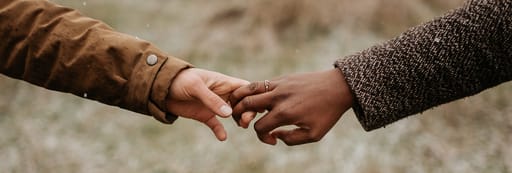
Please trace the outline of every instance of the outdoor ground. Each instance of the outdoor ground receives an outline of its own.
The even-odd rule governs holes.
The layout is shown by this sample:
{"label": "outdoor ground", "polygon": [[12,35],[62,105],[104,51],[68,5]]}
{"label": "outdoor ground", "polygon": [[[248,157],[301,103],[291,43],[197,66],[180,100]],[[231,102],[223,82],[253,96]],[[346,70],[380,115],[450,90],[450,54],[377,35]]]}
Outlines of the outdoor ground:
{"label": "outdoor ground", "polygon": [[[74,96],[44,89],[0,75],[0,172],[26,173],[39,172],[107,173],[118,172],[176,173],[217,172],[245,172],[250,173],[273,172],[351,172],[357,173],[456,172],[472,173],[487,172],[512,172],[512,102],[512,83],[507,83],[472,97],[447,104],[397,122],[387,127],[365,133],[351,111],[345,114],[333,129],[320,142],[301,146],[289,147],[281,143],[276,146],[269,146],[259,142],[252,128],[246,130],[236,127],[230,118],[223,120],[229,135],[227,142],[218,142],[207,127],[190,120],[181,119],[171,126],[162,124],[149,117]],[[106,22],[117,30],[150,41],[172,55],[182,58],[200,67],[251,80],[261,80],[288,74],[333,68],[333,61],[399,35],[408,28],[422,23],[442,14],[462,4],[462,0],[262,0],[255,1],[235,0],[108,0],[52,0],[57,3],[78,9],[84,14]]]}

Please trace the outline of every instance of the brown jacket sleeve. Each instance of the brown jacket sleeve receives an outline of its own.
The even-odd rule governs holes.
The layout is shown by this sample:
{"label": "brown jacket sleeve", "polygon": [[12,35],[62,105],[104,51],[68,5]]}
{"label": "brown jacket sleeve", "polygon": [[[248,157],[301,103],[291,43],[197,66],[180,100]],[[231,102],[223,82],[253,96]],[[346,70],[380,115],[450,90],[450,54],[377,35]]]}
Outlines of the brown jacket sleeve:
{"label": "brown jacket sleeve", "polygon": [[139,113],[152,115],[159,120],[166,123],[172,123],[172,120],[166,120],[165,98],[172,79],[179,71],[190,66],[188,63],[167,55],[149,43],[124,34],[118,33],[102,22],[83,16],[75,10],[57,5],[47,1],[35,0],[1,0],[0,5],[0,65],[0,72],[8,76],[19,79],[53,90],[66,92],[130,110]]}
{"label": "brown jacket sleeve", "polygon": [[353,109],[362,125],[367,130],[376,129],[413,114],[423,111],[432,107],[481,92],[481,91],[512,79],[512,0],[470,0],[462,7],[452,11],[444,16],[411,29],[394,39],[338,61],[334,64],[342,70],[351,89],[356,99]]}

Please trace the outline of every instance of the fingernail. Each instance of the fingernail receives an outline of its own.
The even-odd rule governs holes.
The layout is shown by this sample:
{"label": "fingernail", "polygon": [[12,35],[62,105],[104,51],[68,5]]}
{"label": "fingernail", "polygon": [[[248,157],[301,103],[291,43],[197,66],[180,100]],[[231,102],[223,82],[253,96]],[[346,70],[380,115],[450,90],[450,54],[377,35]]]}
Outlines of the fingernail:
{"label": "fingernail", "polygon": [[228,116],[232,114],[232,110],[229,106],[223,105],[220,109],[222,113],[226,116]]}

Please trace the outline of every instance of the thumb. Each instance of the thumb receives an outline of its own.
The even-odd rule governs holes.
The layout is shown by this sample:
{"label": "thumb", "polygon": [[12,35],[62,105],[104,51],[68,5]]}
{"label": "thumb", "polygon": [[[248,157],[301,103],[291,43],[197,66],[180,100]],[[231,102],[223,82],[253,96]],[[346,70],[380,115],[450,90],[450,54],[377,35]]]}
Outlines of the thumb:
{"label": "thumb", "polygon": [[232,109],[221,97],[217,95],[204,85],[197,85],[195,90],[191,95],[196,98],[201,102],[210,110],[216,114],[222,117],[229,117],[232,113]]}

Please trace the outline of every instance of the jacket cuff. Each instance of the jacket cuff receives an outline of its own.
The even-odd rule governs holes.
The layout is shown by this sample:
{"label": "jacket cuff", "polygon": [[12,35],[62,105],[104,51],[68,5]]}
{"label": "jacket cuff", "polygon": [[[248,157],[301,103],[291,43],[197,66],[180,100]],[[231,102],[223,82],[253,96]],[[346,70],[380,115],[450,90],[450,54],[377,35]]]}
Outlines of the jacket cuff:
{"label": "jacket cuff", "polygon": [[366,131],[370,131],[377,128],[379,127],[377,126],[370,122],[370,118],[368,118],[362,103],[360,101],[363,94],[359,93],[357,89],[358,83],[356,79],[357,74],[353,73],[354,70],[351,65],[348,61],[347,59],[338,59],[334,64],[335,68],[337,68],[341,70],[345,77],[345,79],[352,94],[353,98],[353,103],[352,108],[358,120],[362,126]]}
{"label": "jacket cuff", "polygon": [[161,66],[159,71],[154,80],[152,87],[148,104],[149,113],[156,119],[163,123],[168,124],[172,124],[178,117],[172,114],[167,110],[166,99],[169,94],[169,89],[173,80],[179,72],[185,69],[192,67],[192,65],[184,61],[174,57],[168,57]]}

